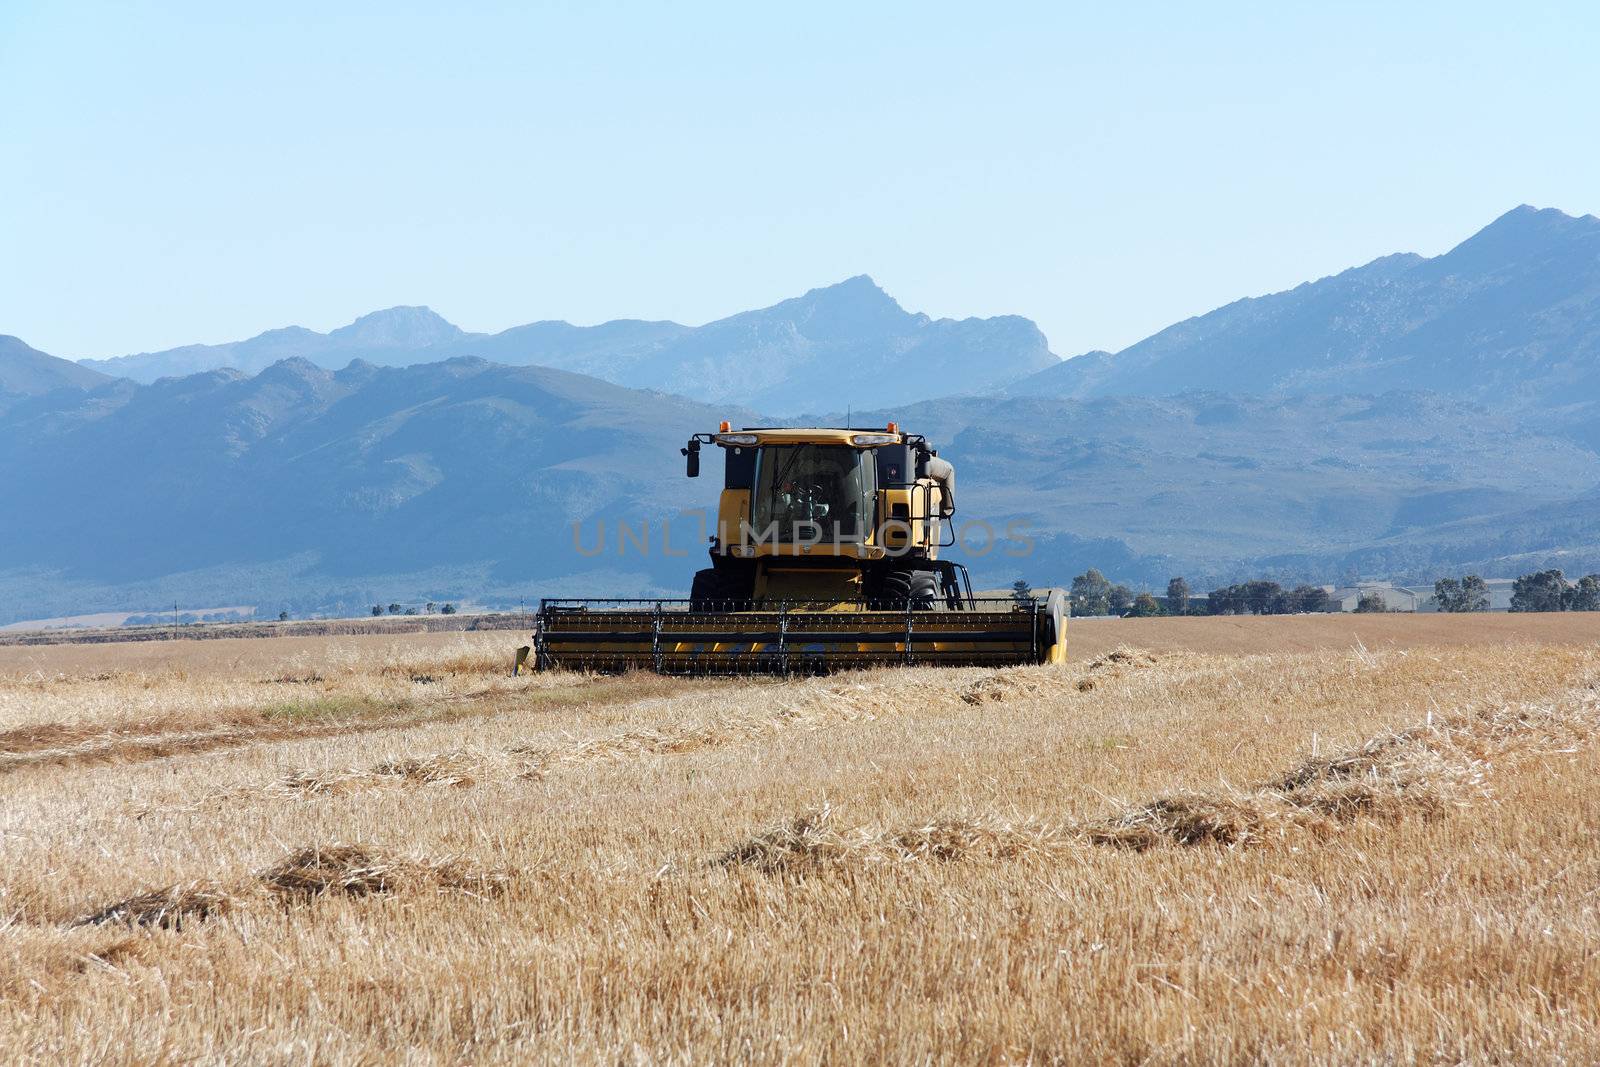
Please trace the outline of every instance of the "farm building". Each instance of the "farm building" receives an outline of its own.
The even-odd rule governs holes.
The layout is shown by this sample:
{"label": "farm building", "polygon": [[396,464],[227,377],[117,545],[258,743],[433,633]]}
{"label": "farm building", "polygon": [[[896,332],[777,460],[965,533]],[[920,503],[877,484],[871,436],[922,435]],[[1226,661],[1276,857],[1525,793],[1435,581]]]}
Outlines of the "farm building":
{"label": "farm building", "polygon": [[[1398,586],[1388,582],[1363,582],[1348,586],[1323,586],[1329,593],[1329,612],[1354,612],[1362,595],[1376,594],[1382,597],[1386,608],[1391,611],[1414,612],[1434,612],[1438,610],[1431,586]],[[1510,607],[1514,580],[1509,578],[1484,579],[1489,593],[1489,611],[1507,611]]]}

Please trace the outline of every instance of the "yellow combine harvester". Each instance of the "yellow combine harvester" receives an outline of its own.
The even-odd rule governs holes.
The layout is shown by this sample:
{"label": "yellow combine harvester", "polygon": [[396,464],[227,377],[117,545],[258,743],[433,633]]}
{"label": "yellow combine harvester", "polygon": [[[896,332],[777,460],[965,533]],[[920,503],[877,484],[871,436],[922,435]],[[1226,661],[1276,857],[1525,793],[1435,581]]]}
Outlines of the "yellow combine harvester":
{"label": "yellow combine harvester", "polygon": [[717,434],[695,434],[684,449],[688,477],[698,477],[702,444],[723,449],[726,473],[707,567],[695,575],[688,600],[542,600],[532,646],[518,650],[519,668],[531,653],[535,667],[617,671],[640,668],[675,674],[824,671],[891,664],[988,665],[1063,662],[1065,653],[1066,598],[1058,591],[1044,600],[974,599],[965,567],[937,557],[953,541],[954,471],[919,435],[903,433],[893,422],[883,429],[747,428],[734,432],[725,421]]}

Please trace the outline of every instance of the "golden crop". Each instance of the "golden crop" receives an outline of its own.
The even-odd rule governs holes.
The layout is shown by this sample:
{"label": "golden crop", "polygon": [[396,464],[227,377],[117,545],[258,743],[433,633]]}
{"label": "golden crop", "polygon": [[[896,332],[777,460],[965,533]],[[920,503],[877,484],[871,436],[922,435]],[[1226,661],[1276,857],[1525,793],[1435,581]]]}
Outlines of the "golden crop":
{"label": "golden crop", "polygon": [[885,671],[794,681],[510,676],[507,634],[3,648],[0,657],[0,1063],[892,1062],[1593,1061],[1600,1057],[1599,637],[1571,619],[1393,618],[1075,622],[1074,662],[1063,668]]}

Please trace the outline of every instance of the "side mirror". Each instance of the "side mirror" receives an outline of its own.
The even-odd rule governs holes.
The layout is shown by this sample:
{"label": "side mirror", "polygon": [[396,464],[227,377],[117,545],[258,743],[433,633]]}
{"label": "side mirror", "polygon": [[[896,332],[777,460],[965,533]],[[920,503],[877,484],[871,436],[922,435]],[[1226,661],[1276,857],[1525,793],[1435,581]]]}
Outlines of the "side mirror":
{"label": "side mirror", "polygon": [[700,472],[700,441],[691,439],[685,448],[679,450],[686,458],[686,476],[692,478],[698,477]]}

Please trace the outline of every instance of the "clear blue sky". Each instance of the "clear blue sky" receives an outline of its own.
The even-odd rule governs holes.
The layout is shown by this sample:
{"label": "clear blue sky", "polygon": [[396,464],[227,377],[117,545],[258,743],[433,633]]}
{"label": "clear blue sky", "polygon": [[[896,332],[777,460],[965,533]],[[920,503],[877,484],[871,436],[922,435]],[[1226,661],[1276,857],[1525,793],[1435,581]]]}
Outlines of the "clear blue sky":
{"label": "clear blue sky", "polygon": [[1059,355],[1123,346],[1175,320],[1400,250],[1437,254],[1521,201],[1581,213],[1600,212],[1600,16],[1590,4],[1285,5],[569,4],[258,4],[46,4],[0,0],[0,331],[73,359],[240,338],[286,323],[327,330],[379,306],[425,303],[467,329],[492,330],[547,317],[589,323],[626,315],[700,323],[865,271],[909,308],[941,317],[1022,313],[1041,323]]}

